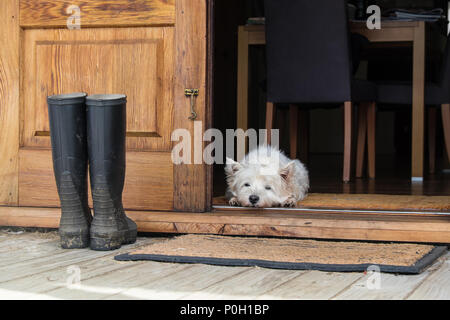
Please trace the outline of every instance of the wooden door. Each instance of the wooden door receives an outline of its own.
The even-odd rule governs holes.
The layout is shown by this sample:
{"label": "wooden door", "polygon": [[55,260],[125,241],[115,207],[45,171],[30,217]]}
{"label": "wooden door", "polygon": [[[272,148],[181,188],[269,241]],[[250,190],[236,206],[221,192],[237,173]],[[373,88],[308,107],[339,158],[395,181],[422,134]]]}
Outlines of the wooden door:
{"label": "wooden door", "polygon": [[2,0],[0,6],[1,25],[0,36],[0,205],[51,207],[59,206],[52,166],[46,96],[55,94],[81,91],[89,93],[122,93],[128,95],[127,112],[127,163],[126,180],[123,198],[125,208],[135,210],[165,210],[204,211],[206,207],[206,165],[173,165],[171,158],[172,143],[171,134],[175,128],[185,128],[193,132],[193,121],[189,120],[190,104],[184,93],[184,88],[199,88],[199,95],[196,100],[197,121],[205,121],[206,19],[206,2],[197,0],[100,0],[96,1],[64,0]]}

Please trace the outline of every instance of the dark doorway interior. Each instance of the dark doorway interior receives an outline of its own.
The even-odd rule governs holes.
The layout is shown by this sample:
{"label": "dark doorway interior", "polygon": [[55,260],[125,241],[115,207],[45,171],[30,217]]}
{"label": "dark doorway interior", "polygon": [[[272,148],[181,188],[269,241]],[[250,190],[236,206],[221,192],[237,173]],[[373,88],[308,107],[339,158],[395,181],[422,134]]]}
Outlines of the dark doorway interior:
{"label": "dark doorway interior", "polygon": [[[427,146],[425,146],[425,181],[421,184],[413,184],[410,180],[411,133],[411,109],[407,108],[393,110],[381,108],[377,114],[377,179],[354,179],[345,185],[341,180],[342,171],[343,127],[342,112],[340,108],[312,110],[310,114],[309,157],[307,165],[310,173],[311,187],[310,192],[319,193],[363,193],[398,194],[450,195],[450,167],[444,150],[441,121],[439,113],[437,118],[436,165],[436,174],[428,175]],[[260,17],[264,15],[263,0],[215,0],[214,13],[214,109],[213,127],[219,129],[224,133],[227,128],[236,128],[237,56],[237,31],[239,25],[245,25],[249,17]],[[359,71],[373,80],[391,76],[395,79],[406,79],[411,76],[411,48],[400,47],[387,52],[381,47],[374,46],[365,52]],[[249,127],[257,129],[265,127],[265,46],[251,46],[249,50]],[[288,112],[281,109],[277,115],[276,127],[280,129],[280,148],[288,154],[289,150]],[[214,166],[214,198],[225,195],[226,185],[223,165],[218,164]],[[430,67],[437,65],[432,60],[426,77],[432,77],[439,72]]]}

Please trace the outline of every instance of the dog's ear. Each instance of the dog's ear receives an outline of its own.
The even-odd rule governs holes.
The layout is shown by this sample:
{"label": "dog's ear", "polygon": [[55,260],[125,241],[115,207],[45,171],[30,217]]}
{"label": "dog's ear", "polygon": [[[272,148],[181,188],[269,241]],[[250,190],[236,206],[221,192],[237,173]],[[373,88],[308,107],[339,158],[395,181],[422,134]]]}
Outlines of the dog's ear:
{"label": "dog's ear", "polygon": [[227,157],[226,159],[225,172],[228,176],[232,176],[233,175],[242,168],[242,167],[240,163],[235,161],[230,158]]}
{"label": "dog's ear", "polygon": [[294,172],[295,161],[290,161],[286,166],[282,167],[279,171],[280,176],[285,180],[289,180],[288,179]]}

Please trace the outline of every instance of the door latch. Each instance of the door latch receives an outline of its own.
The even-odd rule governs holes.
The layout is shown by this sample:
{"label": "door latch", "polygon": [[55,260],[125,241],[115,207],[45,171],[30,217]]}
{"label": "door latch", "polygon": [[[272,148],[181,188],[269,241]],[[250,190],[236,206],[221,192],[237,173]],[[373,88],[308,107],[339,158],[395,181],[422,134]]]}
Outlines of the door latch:
{"label": "door latch", "polygon": [[185,89],[185,95],[186,97],[190,97],[190,105],[191,111],[190,109],[191,114],[188,119],[190,120],[194,120],[197,118],[197,114],[195,111],[195,97],[197,97],[199,93],[199,89]]}

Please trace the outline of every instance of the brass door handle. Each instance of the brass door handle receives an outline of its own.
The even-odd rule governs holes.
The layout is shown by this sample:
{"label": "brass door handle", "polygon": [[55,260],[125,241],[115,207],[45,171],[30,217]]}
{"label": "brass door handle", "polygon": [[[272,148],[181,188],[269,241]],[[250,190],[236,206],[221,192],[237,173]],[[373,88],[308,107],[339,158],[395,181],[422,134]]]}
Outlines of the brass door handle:
{"label": "brass door handle", "polygon": [[186,97],[190,97],[190,110],[191,114],[188,118],[188,119],[193,121],[194,120],[197,118],[197,114],[195,111],[195,97],[198,96],[199,92],[199,89],[185,89],[185,95]]}

